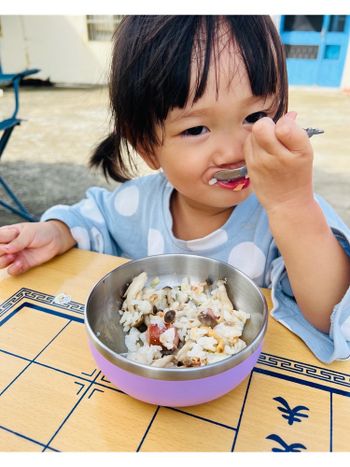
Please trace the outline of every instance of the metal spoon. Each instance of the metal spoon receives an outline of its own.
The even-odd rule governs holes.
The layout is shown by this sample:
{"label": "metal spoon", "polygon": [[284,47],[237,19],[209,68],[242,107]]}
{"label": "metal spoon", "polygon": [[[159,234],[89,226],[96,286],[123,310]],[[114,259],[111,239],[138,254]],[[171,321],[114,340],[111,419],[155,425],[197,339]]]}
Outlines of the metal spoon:
{"label": "metal spoon", "polygon": [[[232,169],[228,169],[220,170],[214,174],[214,177],[210,180],[209,184],[215,184],[218,180],[222,181],[227,180],[232,180],[242,178],[246,176],[248,172],[247,173],[247,168],[244,164],[243,166]],[[316,135],[324,133],[324,130],[315,128],[306,128],[305,131],[310,139],[313,135]]]}

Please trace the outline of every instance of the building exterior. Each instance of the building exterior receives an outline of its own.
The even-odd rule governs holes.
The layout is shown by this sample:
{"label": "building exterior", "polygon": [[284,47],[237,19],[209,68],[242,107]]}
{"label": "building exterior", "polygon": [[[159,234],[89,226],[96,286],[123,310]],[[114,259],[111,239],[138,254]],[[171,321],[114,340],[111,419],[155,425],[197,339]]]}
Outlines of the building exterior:
{"label": "building exterior", "polygon": [[111,42],[112,32],[121,17],[105,16],[61,16],[57,15],[43,16],[8,16],[0,16],[1,25],[0,42],[0,64],[4,73],[12,73],[27,68],[41,68],[40,73],[36,74],[34,78],[49,79],[54,83],[61,85],[101,85],[106,83],[108,78],[108,72],[111,56]]}
{"label": "building exterior", "polygon": [[[1,27],[0,32],[0,62],[3,72],[11,73],[27,68],[40,68],[41,72],[34,76],[44,80],[48,78],[51,82],[61,85],[102,85],[107,83],[111,52],[111,39],[113,31],[120,20],[121,16],[88,15],[84,16],[12,16],[0,16]],[[345,89],[350,89],[350,48],[349,44],[350,24],[350,15],[287,15],[273,17],[286,49],[288,74],[290,85],[318,86]]]}
{"label": "building exterior", "polygon": [[350,88],[350,49],[349,45],[350,23],[350,15],[287,15],[279,18],[279,31],[286,50],[288,74],[290,85],[310,85],[340,88]]}

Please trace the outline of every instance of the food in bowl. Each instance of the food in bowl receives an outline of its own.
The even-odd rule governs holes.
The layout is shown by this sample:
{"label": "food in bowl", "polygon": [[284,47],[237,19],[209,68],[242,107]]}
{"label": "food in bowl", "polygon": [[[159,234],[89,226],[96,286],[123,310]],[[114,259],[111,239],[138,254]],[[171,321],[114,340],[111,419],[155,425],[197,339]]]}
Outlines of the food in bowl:
{"label": "food in bowl", "polygon": [[154,278],[148,285],[148,276],[146,272],[142,272],[132,280],[123,296],[125,298],[119,311],[121,324],[125,333],[125,343],[128,350],[126,357],[133,361],[158,367],[167,368],[177,367],[181,368],[202,366],[217,362],[237,353],[247,346],[241,338],[245,324],[251,315],[243,311],[235,309],[227,294],[225,278],[214,281],[207,280],[198,282],[192,280],[187,276],[182,279],[181,284],[174,286],[159,287],[159,278]]}
{"label": "food in bowl", "polygon": [[[173,407],[181,407],[200,404],[213,400],[224,395],[236,387],[250,374],[260,355],[267,326],[268,314],[267,304],[263,294],[252,280],[239,270],[224,262],[195,255],[177,254],[162,254],[126,262],[104,276],[94,286],[89,295],[86,306],[85,323],[91,351],[98,367],[110,382],[120,390],[137,399],[148,403]],[[235,309],[249,312],[250,318],[246,321],[241,338],[247,344],[242,350],[235,354],[210,364],[188,367],[161,367],[137,362],[126,357],[128,350],[125,344],[125,335],[119,312],[125,299],[125,285],[143,272],[147,272],[149,278],[159,277],[160,281],[157,287],[178,286],[182,282],[184,277],[189,277],[192,283],[204,282],[209,278],[213,284],[217,279],[228,278],[225,286],[229,298]]]}

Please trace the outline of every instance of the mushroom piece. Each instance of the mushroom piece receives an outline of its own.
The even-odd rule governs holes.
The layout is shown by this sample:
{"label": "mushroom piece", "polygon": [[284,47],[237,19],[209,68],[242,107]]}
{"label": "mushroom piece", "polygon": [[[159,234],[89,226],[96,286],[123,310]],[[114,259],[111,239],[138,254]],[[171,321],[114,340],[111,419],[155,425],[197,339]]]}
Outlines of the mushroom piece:
{"label": "mushroom piece", "polygon": [[145,315],[141,314],[138,319],[137,319],[132,323],[131,327],[133,327],[137,328],[141,326],[144,322],[144,316]]}
{"label": "mushroom piece", "polygon": [[187,367],[196,367],[201,366],[201,361],[199,357],[190,357],[187,356],[183,359],[182,363]]}
{"label": "mushroom piece", "polygon": [[173,355],[166,355],[154,361],[153,361],[151,365],[154,367],[164,368],[165,367],[171,363],[173,363]]}
{"label": "mushroom piece", "polygon": [[134,324],[134,327],[136,327],[140,333],[144,333],[147,329],[147,324],[145,322],[144,318],[145,318],[143,314],[142,317],[143,318],[138,324]]}
{"label": "mushroom piece", "polygon": [[215,327],[218,322],[218,320],[211,309],[209,308],[205,310],[203,310],[199,313],[197,317],[200,322],[204,325],[212,328]]}
{"label": "mushroom piece", "polygon": [[167,323],[171,324],[172,323],[175,321],[176,312],[173,310],[169,310],[165,312],[164,317],[164,322]]}
{"label": "mushroom piece", "polygon": [[166,286],[161,289],[165,292],[165,296],[167,301],[168,306],[170,307],[173,302],[175,301],[172,295],[172,290],[173,290],[170,286]]}
{"label": "mushroom piece", "polygon": [[132,300],[135,300],[137,295],[143,288],[144,287],[147,280],[147,273],[143,272],[142,273],[135,277],[129,286],[124,295],[125,296],[126,294],[126,300],[125,300],[128,311],[135,311],[134,305],[132,304]]}
{"label": "mushroom piece", "polygon": [[208,294],[210,293],[212,289],[213,281],[209,276],[205,281],[204,283],[204,287],[203,289],[206,294]]}
{"label": "mushroom piece", "polygon": [[226,291],[225,282],[222,280],[218,280],[217,283],[217,295],[218,299],[222,302],[223,308],[225,308],[229,310],[233,310],[235,308],[234,307],[227,294],[227,289]]}
{"label": "mushroom piece", "polygon": [[193,342],[191,341],[187,341],[178,351],[175,355],[175,357],[177,361],[181,361],[185,358],[188,351],[190,351],[193,345]]}

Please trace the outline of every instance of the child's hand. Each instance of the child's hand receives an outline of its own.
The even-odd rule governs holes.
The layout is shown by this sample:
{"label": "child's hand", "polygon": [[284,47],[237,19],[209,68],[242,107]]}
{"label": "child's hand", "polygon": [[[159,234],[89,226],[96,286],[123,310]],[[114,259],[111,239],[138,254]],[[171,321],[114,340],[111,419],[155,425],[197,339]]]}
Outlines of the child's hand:
{"label": "child's hand", "polygon": [[307,133],[294,122],[296,115],[293,111],[284,116],[275,124],[272,119],[265,117],[254,124],[252,131],[245,144],[245,154],[246,162],[253,189],[261,203],[268,213],[277,210],[294,209],[313,200],[312,179],[312,169],[313,151]]}
{"label": "child's hand", "polygon": [[64,252],[71,248],[76,243],[66,225],[58,221],[47,221],[49,222],[25,223],[20,223],[0,228],[0,269],[8,267],[7,272],[12,275],[18,275],[32,268],[49,260],[55,256]]}

